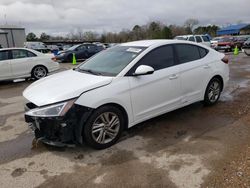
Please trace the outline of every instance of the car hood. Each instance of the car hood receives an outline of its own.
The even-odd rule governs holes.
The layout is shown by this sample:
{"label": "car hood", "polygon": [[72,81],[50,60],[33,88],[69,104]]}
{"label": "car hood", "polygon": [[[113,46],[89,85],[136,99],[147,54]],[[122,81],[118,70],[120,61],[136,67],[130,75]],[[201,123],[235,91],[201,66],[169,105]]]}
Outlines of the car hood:
{"label": "car hood", "polygon": [[55,74],[37,81],[24,90],[23,95],[27,100],[33,103],[38,106],[42,106],[63,101],[66,100],[78,97],[84,92],[100,87],[107,85],[111,83],[113,78],[112,77],[98,76],[90,74],[78,72],[73,70],[70,70]]}

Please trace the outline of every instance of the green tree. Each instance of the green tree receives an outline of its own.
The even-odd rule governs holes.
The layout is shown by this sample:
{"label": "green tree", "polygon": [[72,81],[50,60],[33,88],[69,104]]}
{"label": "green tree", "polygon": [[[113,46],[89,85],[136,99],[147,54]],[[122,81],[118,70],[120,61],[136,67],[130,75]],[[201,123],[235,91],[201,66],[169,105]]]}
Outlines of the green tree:
{"label": "green tree", "polygon": [[27,34],[26,39],[28,41],[37,41],[38,39],[36,35],[32,32],[31,32]]}
{"label": "green tree", "polygon": [[194,30],[194,34],[208,34],[214,37],[214,35],[215,37],[218,29],[219,31],[219,26],[214,25],[210,25],[208,26],[202,26],[198,27]]}
{"label": "green tree", "polygon": [[190,34],[194,33],[193,32],[193,30],[194,26],[199,24],[199,21],[197,19],[191,18],[189,19],[187,19],[184,24],[184,27],[186,27],[186,32]]}
{"label": "green tree", "polygon": [[172,39],[173,38],[171,29],[169,27],[165,26],[164,28],[163,26],[162,33],[162,38],[168,39]]}
{"label": "green tree", "polygon": [[51,38],[49,34],[48,36],[47,34],[43,32],[40,36],[40,40],[43,41],[49,40]]}
{"label": "green tree", "polygon": [[149,25],[148,31],[149,37],[149,38],[154,39],[158,39],[162,38],[161,28],[161,24],[158,22],[151,22]]}

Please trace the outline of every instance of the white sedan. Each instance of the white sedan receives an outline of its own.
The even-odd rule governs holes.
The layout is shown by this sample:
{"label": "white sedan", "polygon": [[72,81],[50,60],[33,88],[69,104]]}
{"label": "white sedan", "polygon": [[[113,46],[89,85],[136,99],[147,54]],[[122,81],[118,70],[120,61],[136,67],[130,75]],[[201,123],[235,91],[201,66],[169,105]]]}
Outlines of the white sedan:
{"label": "white sedan", "polygon": [[27,78],[31,77],[35,79],[40,79],[44,77],[49,73],[53,71],[55,71],[59,69],[59,64],[53,60],[53,55],[51,54],[43,54],[34,50],[25,48],[7,48],[3,49],[0,49],[0,81],[5,80],[13,80],[21,78]]}
{"label": "white sedan", "polygon": [[91,146],[98,149],[109,147],[118,140],[123,130],[146,120],[199,101],[203,101],[207,105],[212,105],[217,102],[223,89],[229,80],[229,73],[228,60],[225,55],[203,45],[191,42],[178,40],[148,40],[125,43],[106,50],[96,55],[74,69],[62,72],[36,82],[31,85],[24,91],[23,95],[27,99],[25,119],[30,124],[34,131],[36,138],[50,145],[63,146],[70,144],[80,144],[84,141]]}

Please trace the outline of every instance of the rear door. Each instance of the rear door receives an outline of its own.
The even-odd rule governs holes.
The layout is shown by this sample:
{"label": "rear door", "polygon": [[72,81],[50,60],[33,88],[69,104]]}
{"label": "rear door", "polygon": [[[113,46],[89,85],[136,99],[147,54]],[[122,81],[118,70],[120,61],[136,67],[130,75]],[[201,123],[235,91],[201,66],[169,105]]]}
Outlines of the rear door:
{"label": "rear door", "polygon": [[21,76],[28,75],[30,74],[33,63],[35,60],[33,59],[37,56],[35,54],[27,50],[23,49],[13,49],[15,50],[11,50],[11,58],[10,62],[12,70],[13,76],[17,77]]}
{"label": "rear door", "polygon": [[10,57],[9,50],[1,50],[0,53],[0,80],[4,80],[12,77],[11,66],[10,61]]}
{"label": "rear door", "polygon": [[[179,66],[175,66],[175,60],[173,46],[171,45],[167,45],[155,49],[150,52],[143,57],[129,72],[129,81],[130,85],[131,99],[135,122],[139,122],[161,114],[177,107],[180,105],[180,89]],[[136,69],[141,65],[147,65],[153,67],[155,71],[153,74],[149,75],[136,76],[132,76]]]}
{"label": "rear door", "polygon": [[175,47],[178,59],[178,63],[180,64],[180,79],[181,85],[182,105],[189,104],[196,101],[200,100],[204,97],[203,96],[204,85],[207,84],[208,77],[210,76],[211,68],[208,62],[206,62],[205,56],[207,55],[208,51],[207,49],[194,45],[188,44],[176,44]]}

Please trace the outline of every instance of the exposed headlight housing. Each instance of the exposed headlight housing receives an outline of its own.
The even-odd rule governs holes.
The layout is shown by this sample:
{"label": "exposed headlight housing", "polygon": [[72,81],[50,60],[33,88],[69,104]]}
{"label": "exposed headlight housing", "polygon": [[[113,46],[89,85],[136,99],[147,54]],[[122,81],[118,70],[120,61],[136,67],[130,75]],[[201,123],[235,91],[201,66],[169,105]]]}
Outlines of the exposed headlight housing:
{"label": "exposed headlight housing", "polygon": [[73,105],[76,99],[73,99],[71,100],[56,104],[44,107],[38,108],[33,109],[25,113],[26,115],[36,117],[59,117],[64,116]]}

